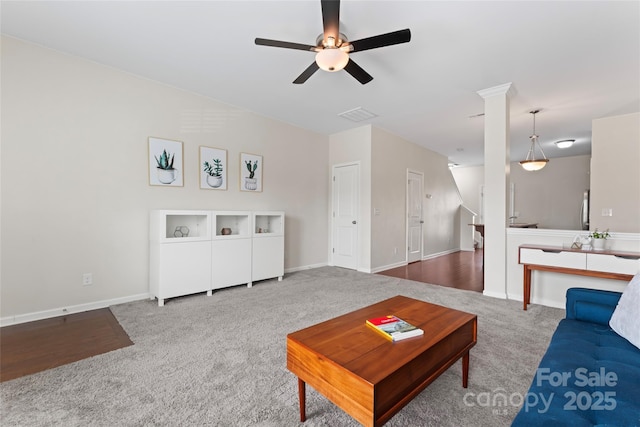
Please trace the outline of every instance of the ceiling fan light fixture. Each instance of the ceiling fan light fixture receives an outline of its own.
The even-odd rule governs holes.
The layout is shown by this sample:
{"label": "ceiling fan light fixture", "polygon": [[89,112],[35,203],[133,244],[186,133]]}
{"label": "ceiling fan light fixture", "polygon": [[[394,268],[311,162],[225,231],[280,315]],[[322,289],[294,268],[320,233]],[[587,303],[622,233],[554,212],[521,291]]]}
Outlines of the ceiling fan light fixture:
{"label": "ceiling fan light fixture", "polygon": [[265,46],[299,50],[316,53],[315,61],[310,64],[292,83],[301,84],[305,82],[319,69],[329,72],[344,70],[363,85],[371,82],[374,78],[355,62],[348,57],[350,53],[357,52],[405,43],[411,41],[411,32],[408,28],[388,33],[380,34],[350,42],[343,33],[339,32],[340,26],[340,0],[321,0],[323,31],[316,39],[315,45],[306,44],[259,38],[255,38],[255,44]]}
{"label": "ceiling fan light fixture", "polygon": [[341,49],[333,47],[335,48],[326,48],[321,50],[317,52],[315,60],[317,64],[322,70],[330,72],[334,72],[342,70],[346,66],[349,61],[349,55]]}
{"label": "ceiling fan light fixture", "polygon": [[[541,110],[534,110],[529,112],[533,115],[533,132],[530,137],[531,143],[527,156],[525,160],[519,162],[523,169],[527,171],[536,171],[540,170],[546,166],[549,161],[546,157],[542,148],[538,142],[538,136],[535,132],[535,115]],[[536,145],[540,152],[541,158],[536,159],[535,155]]]}

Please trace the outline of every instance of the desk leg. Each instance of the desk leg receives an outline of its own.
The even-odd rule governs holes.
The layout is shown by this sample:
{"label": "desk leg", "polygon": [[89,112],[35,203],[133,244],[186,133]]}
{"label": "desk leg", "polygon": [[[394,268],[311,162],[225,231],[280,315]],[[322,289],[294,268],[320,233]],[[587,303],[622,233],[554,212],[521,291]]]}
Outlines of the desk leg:
{"label": "desk leg", "polygon": [[300,407],[300,421],[305,423],[306,419],[306,396],[305,389],[306,391],[306,386],[305,382],[298,378],[299,399]]}
{"label": "desk leg", "polygon": [[530,303],[531,281],[531,271],[525,263],[524,267],[523,288],[523,310],[527,311],[528,304]]}
{"label": "desk leg", "polygon": [[463,388],[467,388],[468,386],[469,361],[469,353],[468,351],[463,355],[462,360],[462,382]]}

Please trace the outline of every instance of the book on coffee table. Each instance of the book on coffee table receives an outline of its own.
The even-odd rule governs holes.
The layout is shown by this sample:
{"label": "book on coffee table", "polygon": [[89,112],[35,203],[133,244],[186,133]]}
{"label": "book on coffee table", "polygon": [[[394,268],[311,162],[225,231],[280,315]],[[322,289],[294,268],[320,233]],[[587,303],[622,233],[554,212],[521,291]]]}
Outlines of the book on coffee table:
{"label": "book on coffee table", "polygon": [[388,316],[379,317],[366,320],[366,324],[391,341],[398,341],[409,338],[423,335],[424,331],[393,315],[386,315]]}

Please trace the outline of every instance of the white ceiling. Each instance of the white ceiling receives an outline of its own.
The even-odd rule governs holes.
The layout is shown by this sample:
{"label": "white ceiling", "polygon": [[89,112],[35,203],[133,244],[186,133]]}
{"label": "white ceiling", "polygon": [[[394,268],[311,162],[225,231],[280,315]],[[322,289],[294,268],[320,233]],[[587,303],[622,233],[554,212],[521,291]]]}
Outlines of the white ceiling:
{"label": "white ceiling", "polygon": [[[256,36],[313,45],[323,26],[319,0],[275,1],[68,1],[1,1],[1,33],[30,41],[200,94],[322,134],[330,134],[369,123],[439,153],[462,165],[483,164],[483,118],[473,116],[483,112],[484,103],[477,91],[510,82],[516,91],[511,101],[511,159],[518,160],[525,158],[533,125],[530,110],[540,108],[535,127],[548,158],[590,154],[591,119],[640,111],[640,2],[580,1],[489,2],[473,1],[343,1],[341,7],[341,30],[351,41],[410,27],[413,39],[409,43],[352,54],[352,58],[375,79],[363,86],[345,72],[329,73],[319,70],[303,86],[290,83],[314,60],[314,53],[254,45]],[[364,122],[353,123],[337,115],[359,106],[379,116]],[[554,140],[577,139],[573,148],[561,151],[553,146]]]}

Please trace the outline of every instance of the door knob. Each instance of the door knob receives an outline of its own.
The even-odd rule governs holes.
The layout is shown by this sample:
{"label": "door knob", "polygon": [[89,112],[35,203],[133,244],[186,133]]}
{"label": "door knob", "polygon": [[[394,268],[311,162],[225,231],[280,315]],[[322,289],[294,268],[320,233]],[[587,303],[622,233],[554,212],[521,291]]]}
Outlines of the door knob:
{"label": "door knob", "polygon": [[355,226],[356,222],[355,219],[354,221],[353,219],[352,224],[354,224]]}

